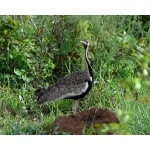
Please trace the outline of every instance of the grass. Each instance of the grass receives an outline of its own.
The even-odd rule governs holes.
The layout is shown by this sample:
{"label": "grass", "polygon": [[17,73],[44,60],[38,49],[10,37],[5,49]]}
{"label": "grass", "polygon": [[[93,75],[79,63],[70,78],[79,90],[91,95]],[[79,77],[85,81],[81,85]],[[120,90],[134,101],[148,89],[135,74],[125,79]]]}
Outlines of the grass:
{"label": "grass", "polygon": [[[0,104],[2,109],[0,111],[0,134],[30,134],[49,134],[50,127],[50,123],[54,121],[57,116],[65,114],[70,114],[72,110],[72,100],[61,100],[54,102],[49,102],[44,104],[40,106],[36,104],[34,94],[34,89],[26,86],[19,89],[14,90],[14,89],[4,86],[0,88],[0,100],[1,98]],[[143,135],[146,134],[150,134],[150,117],[149,119],[150,110],[149,106],[140,101],[130,100],[125,100],[125,95],[120,85],[117,81],[111,81],[111,80],[106,83],[102,82],[100,83],[96,82],[90,93],[80,105],[78,111],[80,111],[84,109],[88,109],[95,106],[101,108],[108,108],[116,112],[122,124],[126,126],[127,133],[132,134],[139,134]],[[119,133],[124,134],[124,131]],[[121,127],[119,131],[123,130]]]}
{"label": "grass", "polygon": [[[149,32],[146,27],[150,24],[144,16],[36,16],[1,16],[1,41],[0,72],[0,128],[0,134],[49,134],[49,130],[50,125],[55,119],[59,115],[72,113],[72,100],[62,100],[54,102],[48,102],[40,106],[36,104],[34,93],[35,89],[32,87],[40,87],[49,83],[52,84],[55,79],[60,77],[65,74],[69,74],[74,70],[83,68],[82,58],[79,52],[81,48],[78,41],[86,37],[90,40],[89,57],[93,70],[95,83],[90,93],[80,105],[78,111],[93,107],[106,108],[116,112],[121,122],[120,128],[115,128],[119,134],[150,134],[150,121],[149,117],[150,111],[149,105],[150,101],[150,92],[149,90],[150,84],[148,76],[150,55]],[[60,42],[62,45],[59,49]],[[145,81],[145,85],[141,84]],[[123,89],[122,84],[126,90]]]}
{"label": "grass", "polygon": [[150,119],[149,115],[150,113],[150,109],[148,105],[137,101],[138,102],[124,102],[124,107],[123,107],[126,111],[130,112],[130,122],[128,123],[129,125],[129,131],[134,135],[150,135]]}

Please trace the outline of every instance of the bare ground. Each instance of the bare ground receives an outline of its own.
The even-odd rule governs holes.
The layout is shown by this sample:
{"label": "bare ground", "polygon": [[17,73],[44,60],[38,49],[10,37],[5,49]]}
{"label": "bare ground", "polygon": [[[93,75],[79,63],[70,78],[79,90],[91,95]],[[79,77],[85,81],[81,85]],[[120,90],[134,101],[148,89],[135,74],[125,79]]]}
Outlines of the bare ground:
{"label": "bare ground", "polygon": [[[119,121],[116,115],[116,113],[112,112],[105,108],[106,109],[99,109],[94,107],[89,110],[84,110],[80,112],[75,115],[68,115],[58,116],[55,121],[51,124],[51,127],[50,134],[63,133],[63,132],[73,134],[79,135],[83,134],[83,129],[88,129],[92,127],[96,128],[96,125],[101,124],[118,123],[119,123]],[[92,134],[97,134],[96,132]],[[112,133],[107,133],[110,134]]]}

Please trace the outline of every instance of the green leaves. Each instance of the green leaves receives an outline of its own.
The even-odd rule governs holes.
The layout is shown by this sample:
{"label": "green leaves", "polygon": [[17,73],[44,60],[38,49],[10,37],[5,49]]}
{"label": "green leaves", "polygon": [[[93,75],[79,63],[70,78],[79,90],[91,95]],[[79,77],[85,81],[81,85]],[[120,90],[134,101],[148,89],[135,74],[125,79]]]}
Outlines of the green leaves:
{"label": "green leaves", "polygon": [[16,69],[14,67],[14,73],[18,76],[22,76],[25,72],[25,70],[21,69],[22,70]]}
{"label": "green leaves", "polygon": [[[130,81],[133,81],[134,88],[138,89],[141,84],[141,89],[144,81],[148,81],[149,73],[150,54],[149,47],[150,49],[149,38],[149,32],[142,21],[144,17],[136,16],[65,16],[0,16],[0,60],[1,84],[6,82],[6,76],[8,75],[10,79],[9,86],[12,80],[21,85],[28,83],[35,86],[47,83],[48,82],[54,82],[53,77],[58,78],[74,71],[82,69],[82,48],[79,40],[86,38],[90,41],[89,53],[89,57],[98,84],[102,78],[105,80],[116,79],[122,82],[131,78]],[[147,20],[146,24],[147,28],[149,24]],[[136,79],[140,79],[137,83]]]}
{"label": "green leaves", "polygon": [[89,29],[92,27],[92,23],[86,20],[87,21],[80,21],[77,26],[77,31],[79,35],[79,39],[86,39],[91,40],[92,34]]}
{"label": "green leaves", "polygon": [[14,67],[14,72],[18,77],[18,78],[23,80],[24,81],[28,83],[29,82],[33,80],[33,78],[31,77],[27,77],[25,71],[26,70],[20,69],[22,70],[16,69]]}

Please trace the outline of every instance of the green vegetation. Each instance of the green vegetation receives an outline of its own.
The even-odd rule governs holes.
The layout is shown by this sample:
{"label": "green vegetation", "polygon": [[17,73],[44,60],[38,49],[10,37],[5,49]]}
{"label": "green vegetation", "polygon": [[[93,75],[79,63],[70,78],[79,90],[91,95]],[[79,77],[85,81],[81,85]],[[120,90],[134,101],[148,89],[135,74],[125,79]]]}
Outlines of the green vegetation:
{"label": "green vegetation", "polygon": [[34,93],[36,88],[51,85],[60,78],[75,71],[83,69],[82,56],[83,58],[83,49],[80,43],[80,39],[89,39],[90,43],[89,52],[89,57],[94,74],[94,85],[90,93],[79,107],[79,111],[93,107],[105,108],[106,107],[116,112],[121,122],[121,125],[100,126],[100,134],[104,134],[109,130],[115,134],[150,134],[150,78],[149,74],[150,68],[150,16],[0,16],[0,109],[0,134],[49,134],[50,123],[54,121],[57,116],[64,114],[70,114],[72,110],[72,102],[69,100],[62,100],[54,102],[49,102],[40,106],[36,104]]}

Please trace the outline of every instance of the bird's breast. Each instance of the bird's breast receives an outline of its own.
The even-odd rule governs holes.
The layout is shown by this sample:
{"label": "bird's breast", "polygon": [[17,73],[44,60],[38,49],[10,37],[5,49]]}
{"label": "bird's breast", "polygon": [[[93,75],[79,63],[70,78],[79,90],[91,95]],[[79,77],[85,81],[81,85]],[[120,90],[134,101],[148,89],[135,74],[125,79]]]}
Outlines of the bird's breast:
{"label": "bird's breast", "polygon": [[85,93],[87,90],[89,86],[89,83],[87,82],[85,82],[85,84],[81,90],[81,93]]}

